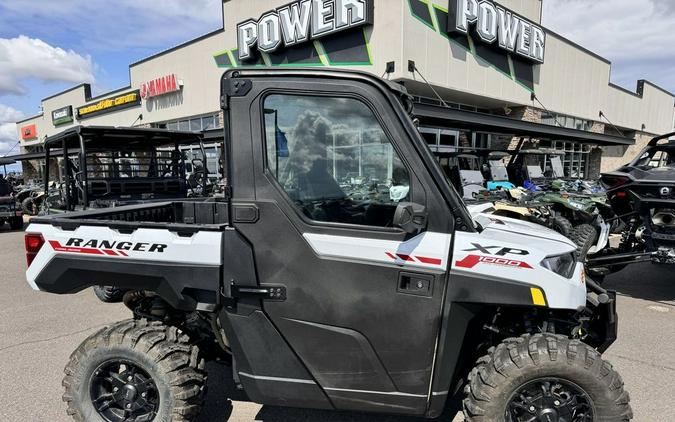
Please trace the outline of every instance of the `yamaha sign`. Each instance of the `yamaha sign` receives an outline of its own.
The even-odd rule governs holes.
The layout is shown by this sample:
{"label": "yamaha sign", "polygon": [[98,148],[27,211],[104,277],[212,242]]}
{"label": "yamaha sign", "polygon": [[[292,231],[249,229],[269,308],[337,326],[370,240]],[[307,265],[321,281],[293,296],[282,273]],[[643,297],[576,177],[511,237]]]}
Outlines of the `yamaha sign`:
{"label": "yamaha sign", "polygon": [[542,27],[507,9],[489,0],[450,0],[450,6],[448,16],[448,26],[451,32],[459,32],[467,34],[475,26],[474,33],[481,42],[494,45],[502,49],[515,54],[536,63],[543,63],[544,59],[546,36]]}
{"label": "yamaha sign", "polygon": [[238,51],[239,60],[246,61],[256,58],[256,50],[266,53],[271,53],[281,48],[289,47],[357,27],[373,23],[374,0],[301,0],[289,4],[263,14],[258,20],[251,19],[237,25]]}

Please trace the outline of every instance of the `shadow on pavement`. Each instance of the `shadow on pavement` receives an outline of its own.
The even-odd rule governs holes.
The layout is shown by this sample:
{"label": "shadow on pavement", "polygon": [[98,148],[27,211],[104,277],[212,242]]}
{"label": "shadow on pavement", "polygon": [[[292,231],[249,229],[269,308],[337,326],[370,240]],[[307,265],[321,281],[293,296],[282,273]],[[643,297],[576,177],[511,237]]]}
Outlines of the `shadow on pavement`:
{"label": "shadow on pavement", "polygon": [[663,303],[665,302],[675,302],[675,266],[671,265],[661,265],[645,263],[631,265],[614,274],[608,276],[603,286],[608,289],[615,290],[620,294],[640,299],[662,303],[671,306],[675,306],[675,303]]}
{"label": "shadow on pavement", "polygon": [[[315,422],[420,422],[428,419],[399,416],[345,412],[314,410],[263,406],[255,416],[255,421],[274,422],[287,422],[292,421]],[[247,403],[248,399],[243,392],[236,389],[232,379],[229,367],[217,364],[208,364],[207,368],[209,375],[207,399],[198,422],[228,422],[232,415],[233,409],[231,400]],[[458,412],[459,404],[453,402],[437,421],[444,422],[451,422]],[[237,418],[237,422],[245,419]]]}

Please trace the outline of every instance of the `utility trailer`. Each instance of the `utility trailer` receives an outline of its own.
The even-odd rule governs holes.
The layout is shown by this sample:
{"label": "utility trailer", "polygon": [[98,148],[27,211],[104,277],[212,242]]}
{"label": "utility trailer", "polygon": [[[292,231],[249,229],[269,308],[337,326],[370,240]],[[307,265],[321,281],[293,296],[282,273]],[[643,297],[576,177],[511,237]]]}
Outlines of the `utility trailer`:
{"label": "utility trailer", "polygon": [[[254,402],[271,405],[402,414],[434,418],[440,415],[451,396],[462,396],[467,421],[594,420],[629,420],[633,415],[620,376],[600,355],[615,341],[617,330],[616,297],[583,277],[583,265],[574,258],[575,245],[561,235],[537,225],[485,215],[472,218],[413,123],[411,100],[402,87],[364,73],[307,69],[252,69],[227,71],[222,80],[221,94],[224,117],[224,195],[199,201],[170,201],[36,218],[26,230],[27,280],[34,289],[59,294],[75,293],[98,282],[131,290],[123,298],[133,317],[97,332],[77,347],[65,369],[64,387],[68,411],[77,421],[188,421],[197,418],[205,395],[205,359],[230,364],[234,380]],[[373,178],[398,194],[370,196],[342,189],[339,182],[365,164]],[[341,137],[342,143],[365,138],[371,146],[364,157],[345,149],[336,155],[335,136],[346,132],[358,130],[358,138]]]}

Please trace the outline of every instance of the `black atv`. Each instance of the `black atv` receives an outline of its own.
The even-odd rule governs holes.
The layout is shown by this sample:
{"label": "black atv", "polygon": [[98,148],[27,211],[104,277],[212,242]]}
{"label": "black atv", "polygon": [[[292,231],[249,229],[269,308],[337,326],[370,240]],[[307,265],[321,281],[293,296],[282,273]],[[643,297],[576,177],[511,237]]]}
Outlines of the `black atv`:
{"label": "black atv", "polygon": [[630,163],[612,172],[602,174],[601,182],[607,191],[608,198],[615,212],[628,227],[623,234],[622,240],[612,263],[619,262],[613,267],[640,260],[650,260],[655,263],[668,264],[675,264],[675,140],[669,140],[670,136],[675,136],[675,132],[654,138],[642,152]]}

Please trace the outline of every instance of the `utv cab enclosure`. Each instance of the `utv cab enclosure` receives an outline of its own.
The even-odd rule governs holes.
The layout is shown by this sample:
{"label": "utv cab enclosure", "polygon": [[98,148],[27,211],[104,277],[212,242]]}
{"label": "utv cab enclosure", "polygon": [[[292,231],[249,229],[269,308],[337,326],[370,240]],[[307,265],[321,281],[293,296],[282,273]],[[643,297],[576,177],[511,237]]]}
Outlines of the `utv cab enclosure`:
{"label": "utv cab enclosure", "polygon": [[[224,196],[198,202],[168,202],[34,219],[27,231],[28,282],[36,289],[59,294],[74,293],[96,283],[131,289],[123,298],[134,318],[99,331],[79,346],[66,367],[64,399],[76,420],[195,420],[202,403],[205,383],[204,358],[231,364],[233,378],[253,401],[270,405],[393,413],[431,417],[440,415],[450,396],[464,393],[464,412],[468,421],[583,420],[629,420],[632,414],[620,378],[600,354],[614,342],[617,330],[614,293],[589,287],[570,241],[545,228],[516,221],[480,215],[473,220],[414,125],[414,107],[403,87],[366,74],[333,70],[253,69],[227,71],[222,80],[221,94],[224,113]],[[350,174],[368,175],[374,190],[353,196],[339,185]],[[397,195],[377,195],[383,184]]]}

